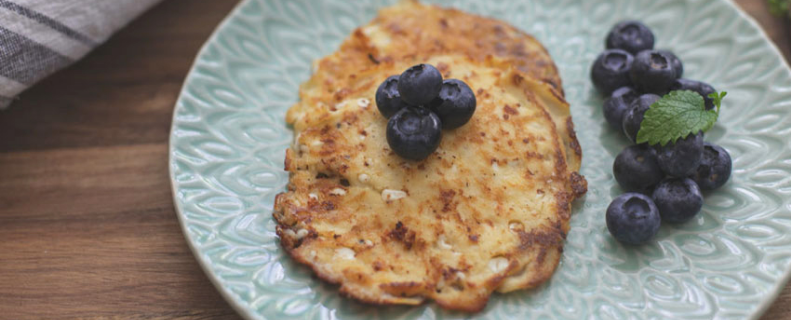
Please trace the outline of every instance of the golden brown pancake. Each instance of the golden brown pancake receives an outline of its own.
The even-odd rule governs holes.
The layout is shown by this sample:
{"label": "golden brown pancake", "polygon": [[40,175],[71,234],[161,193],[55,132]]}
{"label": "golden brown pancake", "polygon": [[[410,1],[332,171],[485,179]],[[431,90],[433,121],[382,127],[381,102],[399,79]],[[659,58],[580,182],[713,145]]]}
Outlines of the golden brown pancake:
{"label": "golden brown pancake", "polygon": [[[355,30],[337,52],[316,62],[314,76],[300,87],[300,101],[288,111],[286,121],[294,127],[296,138],[286,154],[285,168],[290,174],[289,190],[277,196],[274,213],[281,244],[293,259],[309,266],[321,279],[339,284],[341,293],[366,302],[380,304],[418,304],[430,299],[445,308],[472,312],[482,310],[493,291],[505,292],[534,287],[550,278],[558,263],[569,224],[572,201],[586,192],[586,180],[578,174],[581,152],[556,68],[543,46],[533,38],[501,21],[410,1],[383,9],[371,23]],[[385,140],[386,119],[379,114],[373,99],[378,85],[387,78],[421,62],[435,65],[445,77],[464,80],[476,93],[477,109],[469,123],[455,130],[445,130],[438,150],[424,161],[408,161],[394,154]]]}

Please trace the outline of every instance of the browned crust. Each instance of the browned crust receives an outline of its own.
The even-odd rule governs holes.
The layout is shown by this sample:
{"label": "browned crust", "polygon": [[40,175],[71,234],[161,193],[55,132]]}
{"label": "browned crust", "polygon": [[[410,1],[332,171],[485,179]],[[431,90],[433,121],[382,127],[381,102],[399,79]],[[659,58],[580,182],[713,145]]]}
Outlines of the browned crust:
{"label": "browned crust", "polygon": [[571,117],[566,118],[566,125],[570,142],[569,143],[570,149],[575,153],[577,157],[582,158],[582,151],[578,141],[576,135],[573,122]]}
{"label": "browned crust", "polygon": [[466,303],[461,304],[448,301],[441,299],[434,300],[441,308],[471,313],[476,313],[482,311],[486,306],[488,302],[490,295],[483,295],[478,299],[471,300],[469,301],[465,301]]}
{"label": "browned crust", "polygon": [[341,285],[339,291],[342,295],[353,298],[361,302],[374,305],[392,305],[405,304],[418,305],[424,302],[424,299],[420,299],[412,303],[406,303],[406,300],[395,300],[384,298],[374,298],[370,296],[358,295],[354,292],[343,286],[341,280],[333,277],[324,271],[316,265],[305,259],[294,251],[294,243],[290,237],[285,236],[284,229],[280,224],[276,228],[276,233],[281,240],[281,245],[289,256],[296,261],[301,264],[309,267],[316,276],[321,280],[334,285]]}
{"label": "browned crust", "polygon": [[[563,191],[554,193],[556,218],[547,221],[545,227],[518,232],[519,244],[517,249],[501,253],[509,263],[503,271],[482,282],[466,281],[456,274],[466,272],[463,260],[458,268],[428,270],[428,278],[441,278],[464,290],[464,294],[439,296],[440,284],[430,281],[394,281],[372,285],[373,293],[354,287],[371,282],[372,274],[386,272],[392,266],[388,261],[376,260],[370,263],[372,273],[368,274],[358,270],[344,269],[340,275],[328,271],[314,262],[300,247],[314,245],[324,236],[339,242],[347,240],[342,234],[320,235],[308,226],[314,217],[329,216],[343,205],[332,192],[349,192],[348,184],[341,181],[349,169],[348,154],[340,154],[337,145],[344,144],[345,137],[328,125],[320,128],[302,127],[310,124],[307,120],[303,123],[289,110],[288,122],[303,133],[321,135],[319,172],[328,172],[324,177],[316,176],[312,183],[324,197],[297,204],[286,198],[285,194],[306,193],[299,185],[289,184],[289,192],[276,196],[274,216],[278,223],[276,231],[286,252],[297,262],[308,265],[319,278],[330,283],[341,284],[340,293],[367,303],[378,304],[419,304],[430,298],[443,308],[472,312],[483,310],[492,291],[506,292],[538,286],[551,277],[559,262],[571,212],[571,201],[583,195],[587,189],[587,181],[578,174],[581,151],[570,116],[558,120],[557,111],[552,114],[542,106],[548,102],[568,108],[556,68],[546,51],[535,39],[500,21],[468,15],[456,10],[420,7],[410,15],[400,16],[391,14],[378,17],[373,21],[390,29],[394,36],[393,41],[401,50],[388,52],[373,45],[361,29],[357,29],[336,54],[319,62],[321,69],[332,70],[334,78],[315,76],[304,87],[319,86],[331,94],[332,102],[341,102],[373,87],[375,82],[343,82],[335,79],[363,79],[401,59],[414,59],[418,54],[427,57],[446,52],[465,52],[470,59],[489,64],[500,64],[504,74],[522,89],[526,99],[542,109],[539,116],[552,125],[547,136],[536,139],[548,139],[555,151],[549,154],[529,153],[524,157],[539,159],[554,159],[554,176],[563,181]],[[396,245],[409,252],[425,250],[426,242],[411,228],[408,219],[381,227],[390,230],[378,240],[384,245]],[[440,189],[435,214],[439,218],[462,220],[456,208],[457,200],[464,197],[464,189]],[[442,28],[443,39],[460,39],[456,41],[440,41],[431,36],[431,30],[404,30],[428,21],[439,21],[438,25],[448,27],[461,21],[473,25],[473,29]],[[288,149],[284,166],[293,175],[304,166],[295,160],[298,151]],[[519,104],[502,106],[502,121],[513,121],[520,113]],[[414,168],[405,162],[392,169],[410,172],[424,170],[422,164]],[[308,227],[307,235],[299,239],[292,236],[297,224]],[[358,122],[354,113],[345,114],[337,126]],[[481,237],[467,226],[467,241],[478,244]],[[482,133],[472,137],[474,143],[498,137]],[[445,76],[452,76],[453,68],[438,63],[438,67]],[[471,225],[492,225],[491,221],[476,221],[473,217],[465,217]],[[354,248],[355,254],[365,252],[363,239]],[[488,98],[497,92],[477,91],[479,98]],[[431,156],[432,161],[445,161],[438,153]],[[506,164],[508,159],[492,159],[492,163]],[[350,64],[358,68],[348,70],[341,67]],[[522,143],[529,145],[531,139],[521,138]],[[315,98],[301,94],[301,98],[308,100]],[[412,18],[422,20],[418,23],[407,21]],[[343,279],[355,279],[354,284]],[[513,140],[505,141],[511,147]],[[492,192],[495,202],[498,194]],[[527,175],[540,174],[527,171]],[[477,39],[472,44],[467,39]]]}
{"label": "browned crust", "polygon": [[583,196],[587,191],[587,180],[577,172],[571,172],[570,178],[572,189],[576,198]]}

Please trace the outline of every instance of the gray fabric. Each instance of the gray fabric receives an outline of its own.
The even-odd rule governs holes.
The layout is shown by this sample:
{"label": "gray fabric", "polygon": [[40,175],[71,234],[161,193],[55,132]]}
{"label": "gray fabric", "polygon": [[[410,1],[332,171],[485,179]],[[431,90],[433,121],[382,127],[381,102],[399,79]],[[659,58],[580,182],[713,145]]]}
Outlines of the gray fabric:
{"label": "gray fabric", "polygon": [[55,52],[43,45],[36,43],[25,37],[4,28],[0,25],[0,41],[3,45],[0,54],[0,75],[1,75],[26,85],[30,85],[39,79],[46,76],[67,65],[73,61]]}
{"label": "gray fabric", "polygon": [[96,42],[84,35],[53,19],[42,14],[12,2],[5,0],[0,0],[0,7],[7,8],[21,15],[50,27],[66,36],[91,46],[95,46]]}
{"label": "gray fabric", "polygon": [[81,58],[97,45],[103,42],[119,29],[160,0],[0,0],[0,109],[9,105],[19,93],[49,75]]}

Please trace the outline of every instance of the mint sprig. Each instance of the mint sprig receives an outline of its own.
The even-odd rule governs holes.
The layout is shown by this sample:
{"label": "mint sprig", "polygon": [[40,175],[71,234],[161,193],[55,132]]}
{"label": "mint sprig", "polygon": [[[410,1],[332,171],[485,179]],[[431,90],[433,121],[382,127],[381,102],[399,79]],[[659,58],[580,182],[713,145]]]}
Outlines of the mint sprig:
{"label": "mint sprig", "polygon": [[709,95],[717,109],[706,110],[703,97],[696,92],[687,90],[682,91],[672,91],[657,101],[646,111],[637,136],[637,143],[647,143],[651,145],[659,144],[663,146],[670,142],[674,142],[693,133],[709,130],[717,122],[722,100],[728,92],[714,93]]}
{"label": "mint sprig", "polygon": [[726,90],[721,92],[715,92],[708,95],[708,97],[712,99],[713,100],[713,104],[717,107],[717,113],[719,114],[720,109],[722,101],[727,94]]}

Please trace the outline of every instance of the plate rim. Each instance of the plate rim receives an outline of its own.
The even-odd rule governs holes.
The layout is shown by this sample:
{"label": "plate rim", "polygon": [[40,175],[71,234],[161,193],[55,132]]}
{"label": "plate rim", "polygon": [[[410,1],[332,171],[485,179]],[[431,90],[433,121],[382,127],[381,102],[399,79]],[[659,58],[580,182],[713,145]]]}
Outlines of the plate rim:
{"label": "plate rim", "polygon": [[[784,68],[787,72],[791,72],[791,66],[782,53],[777,45],[769,36],[757,20],[747,13],[733,0],[721,0],[727,5],[734,9],[739,16],[747,21],[747,22],[752,28],[757,30],[760,36],[769,43],[769,47],[773,54],[779,57],[782,63],[779,67]],[[791,279],[791,267],[785,271],[778,284],[773,291],[767,294],[767,298],[762,300],[759,306],[754,314],[752,314],[750,319],[755,320],[760,319],[774,303],[788,284]],[[250,0],[245,0],[246,2]]]}
{"label": "plate rim", "polygon": [[254,320],[265,319],[264,317],[253,314],[221,283],[219,277],[210,269],[209,264],[199,251],[189,233],[180,202],[177,198],[177,184],[175,178],[174,166],[175,162],[174,155],[175,137],[173,133],[176,127],[176,119],[179,105],[183,99],[186,87],[189,86],[194,76],[195,69],[201,57],[205,55],[209,46],[215,43],[221,32],[234,19],[239,15],[243,7],[254,0],[240,0],[212,31],[210,35],[201,46],[195,55],[181,86],[173,108],[168,140],[168,173],[171,189],[171,196],[173,200],[175,212],[179,222],[179,227],[188,246],[193,256],[197,261],[202,271],[222,297],[238,315],[247,320]]}
{"label": "plate rim", "polygon": [[[220,279],[210,268],[210,264],[196,247],[195,242],[188,231],[181,205],[176,196],[177,192],[177,186],[174,169],[175,165],[174,153],[175,141],[173,132],[176,127],[177,110],[184,97],[186,87],[192,82],[198,62],[207,52],[210,45],[214,44],[222,31],[241,13],[243,7],[256,0],[240,0],[212,31],[195,55],[181,86],[173,108],[168,139],[168,177],[170,181],[171,191],[175,212],[179,222],[179,226],[189,248],[205,275],[227,303],[231,306],[238,315],[247,320],[268,319],[262,315],[251,312],[247,306],[243,305],[233,293],[221,283]],[[750,28],[758,32],[759,36],[769,44],[769,48],[773,55],[780,58],[781,63],[777,68],[784,68],[791,76],[791,64],[783,55],[778,46],[769,36],[757,20],[746,12],[733,0],[719,0],[736,12],[737,15],[746,21]],[[755,320],[761,318],[775,302],[779,296],[791,280],[791,268],[788,268],[778,282],[777,286],[765,296],[749,319]]]}

